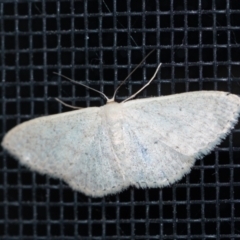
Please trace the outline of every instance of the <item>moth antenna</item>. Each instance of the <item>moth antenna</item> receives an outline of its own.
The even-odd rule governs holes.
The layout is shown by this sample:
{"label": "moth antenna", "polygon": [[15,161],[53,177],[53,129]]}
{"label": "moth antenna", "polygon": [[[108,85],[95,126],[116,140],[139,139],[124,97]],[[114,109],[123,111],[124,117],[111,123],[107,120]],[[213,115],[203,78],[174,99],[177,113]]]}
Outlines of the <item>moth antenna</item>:
{"label": "moth antenna", "polygon": [[115,99],[116,95],[116,94],[119,89],[128,79],[139,67],[148,57],[148,56],[152,54],[156,49],[153,49],[153,50],[149,52],[137,66],[130,72],[127,76],[120,84],[116,89],[114,92],[114,94],[112,98],[110,99]]}
{"label": "moth antenna", "polygon": [[105,94],[95,89],[81,83],[79,83],[79,82],[69,78],[63,75],[56,72],[53,72],[53,73],[62,77],[68,80],[73,83],[83,86],[100,94],[109,102],[110,100]]}
{"label": "moth antenna", "polygon": [[70,108],[75,109],[83,109],[80,107],[76,107],[68,104],[64,102],[58,98],[56,98],[54,99],[63,105]]}
{"label": "moth antenna", "polygon": [[133,98],[138,94],[150,84],[154,79],[157,74],[157,73],[159,70],[162,64],[163,63],[160,63],[155,71],[155,72],[151,79],[139,90],[134,94],[123,101],[121,102],[123,103]]}

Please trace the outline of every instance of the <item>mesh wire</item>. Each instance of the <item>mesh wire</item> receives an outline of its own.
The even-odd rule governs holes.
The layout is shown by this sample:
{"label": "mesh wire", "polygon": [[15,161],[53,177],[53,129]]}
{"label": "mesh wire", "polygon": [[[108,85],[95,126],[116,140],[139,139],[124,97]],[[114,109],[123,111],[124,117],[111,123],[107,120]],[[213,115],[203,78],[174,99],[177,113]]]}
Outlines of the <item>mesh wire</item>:
{"label": "mesh wire", "polygon": [[[1,136],[18,123],[41,116],[70,110],[55,102],[54,97],[58,97],[70,104],[81,106],[99,106],[105,103],[99,95],[82,87],[73,85],[52,73],[59,72],[71,78],[78,80],[102,91],[111,98],[114,89],[151,49],[157,49],[119,92],[117,100],[124,99],[149,80],[159,62],[164,63],[156,80],[139,97],[157,96],[196,90],[224,90],[240,95],[240,49],[240,2],[227,0],[218,1],[200,0],[196,1],[184,0],[154,0],[150,1],[144,0],[110,0],[20,1],[0,0],[0,28],[1,112]],[[191,172],[179,182],[163,189],[154,189],[146,190],[130,188],[119,194],[95,199],[73,191],[62,181],[35,173],[22,166],[3,151],[1,152],[0,169],[0,238],[5,240],[22,239],[192,239],[240,239],[240,130],[239,123],[226,140],[210,154],[196,163]]]}

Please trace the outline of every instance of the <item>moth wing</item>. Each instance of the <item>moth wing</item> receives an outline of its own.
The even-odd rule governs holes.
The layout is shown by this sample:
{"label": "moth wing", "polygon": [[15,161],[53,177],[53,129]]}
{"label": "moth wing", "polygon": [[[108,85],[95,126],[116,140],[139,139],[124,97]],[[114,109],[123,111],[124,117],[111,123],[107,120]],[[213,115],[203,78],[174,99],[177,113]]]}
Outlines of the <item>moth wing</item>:
{"label": "moth wing", "polygon": [[129,164],[126,170],[131,178],[131,184],[139,187],[156,187],[168,185],[182,178],[185,174],[189,172],[196,159],[200,158],[208,153],[226,137],[237,121],[240,110],[240,98],[235,95],[223,92],[211,91],[201,91],[199,92],[192,92],[163,97],[159,97],[129,101],[123,104],[124,122],[123,129],[126,148],[129,157],[128,160]]}
{"label": "moth wing", "polygon": [[121,190],[124,186],[121,174],[119,174],[117,167],[114,162],[112,149],[108,140],[106,130],[102,124],[102,120],[100,112],[102,108],[95,108],[91,107],[85,109],[39,118],[25,122],[10,130],[4,138],[2,145],[6,150],[16,158],[20,160],[21,163],[38,172],[63,179],[74,189],[82,192],[88,195],[95,196],[101,196]]}

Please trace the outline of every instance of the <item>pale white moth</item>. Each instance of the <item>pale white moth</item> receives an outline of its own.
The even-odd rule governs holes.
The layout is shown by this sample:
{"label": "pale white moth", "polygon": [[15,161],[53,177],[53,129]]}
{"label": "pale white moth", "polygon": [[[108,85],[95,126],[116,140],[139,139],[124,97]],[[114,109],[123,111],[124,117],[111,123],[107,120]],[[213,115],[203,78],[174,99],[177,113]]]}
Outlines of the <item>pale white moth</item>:
{"label": "pale white moth", "polygon": [[[119,192],[130,186],[141,188],[163,187],[171,184],[182,178],[185,174],[189,173],[196,160],[207,154],[226,137],[237,122],[240,111],[240,97],[229,93],[217,91],[201,91],[184,93],[161,97],[154,97],[129,101],[137,95],[145,86],[135,94],[120,103],[114,101],[117,89],[115,92],[113,98],[109,99],[102,93],[107,100],[107,104],[100,107],[91,107],[54,115],[41,117],[25,122],[15,127],[6,134],[2,142],[3,148],[24,165],[31,169],[43,174],[62,179],[74,189],[92,197],[100,197]],[[159,65],[154,75],[150,80],[147,85],[153,80],[160,66]]]}

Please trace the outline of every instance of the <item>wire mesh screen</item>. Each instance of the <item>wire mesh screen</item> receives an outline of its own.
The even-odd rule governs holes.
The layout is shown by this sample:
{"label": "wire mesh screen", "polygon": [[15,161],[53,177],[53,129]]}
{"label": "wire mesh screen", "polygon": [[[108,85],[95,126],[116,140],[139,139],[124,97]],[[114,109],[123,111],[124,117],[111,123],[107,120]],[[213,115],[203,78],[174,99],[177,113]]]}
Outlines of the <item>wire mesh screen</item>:
{"label": "wire mesh screen", "polygon": [[[182,92],[204,90],[222,90],[240,95],[240,2],[227,0],[219,1],[200,0],[196,1],[184,0],[154,0],[150,1],[144,0],[110,0],[20,1],[0,0],[0,22],[1,116],[1,136],[17,124],[33,118],[71,110],[55,101],[55,96],[74,106],[86,107],[103,105],[105,101],[100,95],[85,88],[71,83],[52,72],[58,72],[99,90],[111,97],[116,87],[146,55],[151,49],[157,49],[118,92],[117,101],[121,101],[145,84],[154,72],[158,64],[162,61],[162,67],[156,78],[149,87],[139,94],[138,98],[173,94]],[[118,194],[110,195],[103,198],[91,198],[73,190],[63,181],[33,172],[20,164],[5,152],[1,151],[0,170],[0,238],[5,240],[22,239],[182,239],[240,239],[240,129],[238,124],[225,141],[210,154],[197,162],[190,173],[177,183],[165,188],[139,189],[131,187]]]}

